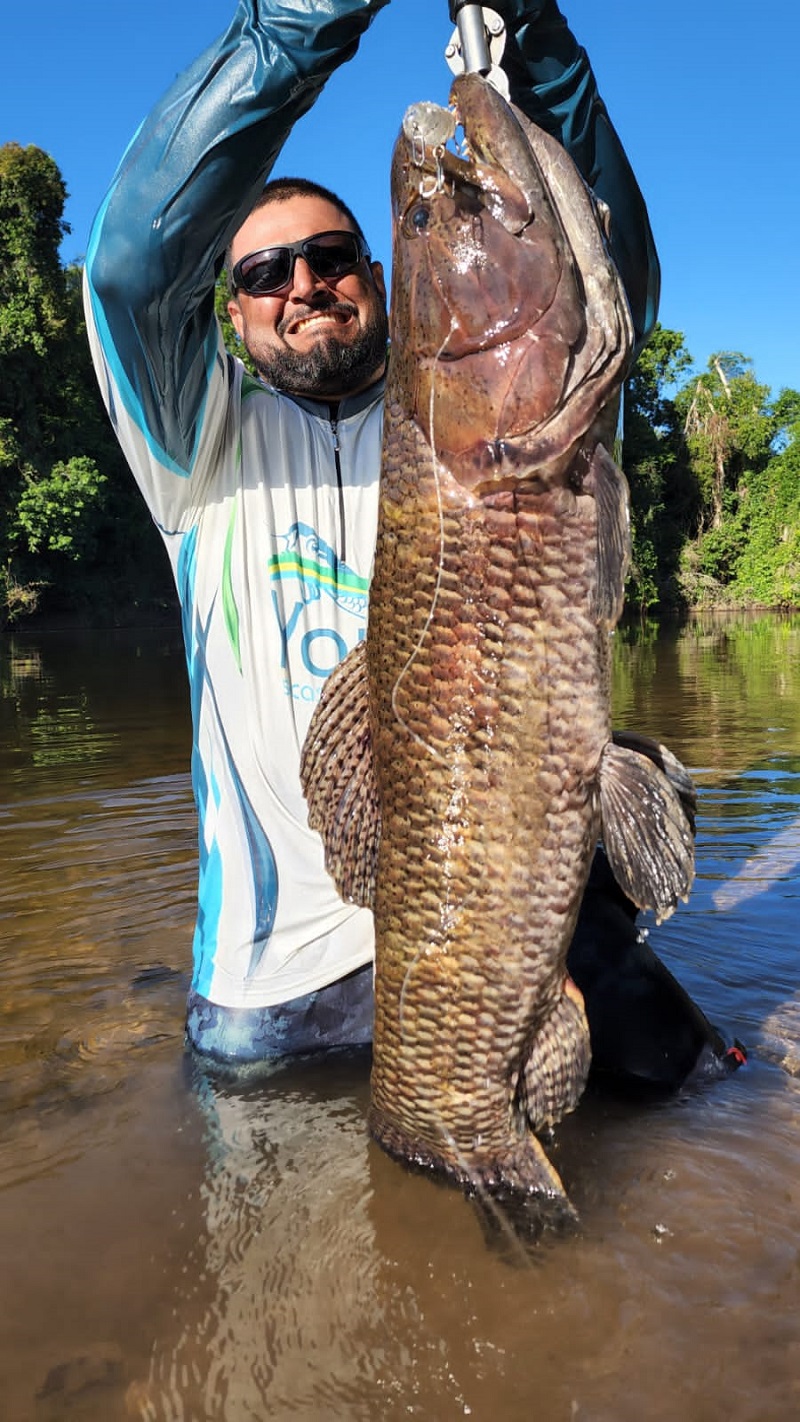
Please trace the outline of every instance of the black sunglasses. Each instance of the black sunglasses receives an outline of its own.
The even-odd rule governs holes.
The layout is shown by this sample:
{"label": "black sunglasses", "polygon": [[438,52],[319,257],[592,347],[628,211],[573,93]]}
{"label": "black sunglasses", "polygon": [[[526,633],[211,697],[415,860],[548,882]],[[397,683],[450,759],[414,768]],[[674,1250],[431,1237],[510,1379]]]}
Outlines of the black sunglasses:
{"label": "black sunglasses", "polygon": [[259,296],[276,293],[289,284],[292,278],[297,257],[302,256],[315,276],[324,281],[341,277],[354,270],[363,258],[369,259],[371,253],[360,235],[347,231],[326,231],[294,243],[257,250],[243,257],[233,268],[232,277],[234,291],[243,290],[250,296]]}

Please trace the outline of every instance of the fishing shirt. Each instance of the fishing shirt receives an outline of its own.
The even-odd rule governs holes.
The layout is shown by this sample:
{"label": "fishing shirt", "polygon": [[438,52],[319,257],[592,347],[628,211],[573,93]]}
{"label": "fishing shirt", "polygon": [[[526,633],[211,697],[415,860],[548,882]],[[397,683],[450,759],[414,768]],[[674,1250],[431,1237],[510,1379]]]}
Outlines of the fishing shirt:
{"label": "fishing shirt", "polygon": [[[371,961],[374,947],[371,912],[342,901],[324,865],[322,841],[310,828],[299,776],[300,753],[311,716],[329,672],[364,636],[377,525],[383,386],[344,402],[336,409],[286,396],[253,379],[224,349],[214,310],[214,286],[229,241],[249,213],[294,122],[310,107],[332,69],[355,52],[359,38],[386,0],[242,0],[226,33],[178,79],[139,130],[119,166],[92,230],[85,271],[87,327],[100,386],[120,443],[166,546],[180,599],[193,725],[192,782],[199,820],[198,908],[193,951],[193,989],[224,1007],[270,1007],[325,986]],[[597,93],[591,70],[554,4],[509,0],[511,96],[560,137],[619,221],[621,269],[640,336],[654,307],[658,270],[643,201]]]}
{"label": "fishing shirt", "polygon": [[167,547],[180,600],[190,686],[193,738],[192,780],[199,817],[199,909],[194,938],[194,989],[212,1001],[228,1007],[269,1006],[306,994],[369,962],[373,952],[372,913],[342,901],[325,867],[321,838],[309,828],[298,764],[308,725],[329,672],[365,636],[369,583],[376,539],[383,383],[340,405],[334,417],[325,405],[296,401],[251,378],[220,346],[209,380],[200,434],[190,477],[168,469],[135,419],[119,408],[118,433]]}

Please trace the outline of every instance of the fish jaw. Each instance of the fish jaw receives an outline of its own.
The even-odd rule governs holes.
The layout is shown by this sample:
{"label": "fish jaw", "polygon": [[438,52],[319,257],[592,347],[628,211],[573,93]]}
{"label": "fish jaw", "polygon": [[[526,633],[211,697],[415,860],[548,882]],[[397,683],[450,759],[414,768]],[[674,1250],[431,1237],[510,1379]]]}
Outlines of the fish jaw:
{"label": "fish jaw", "polygon": [[476,489],[519,478],[535,466],[540,478],[562,474],[591,425],[618,390],[629,362],[634,337],[625,294],[608,252],[601,214],[572,162],[556,142],[522,116],[477,74],[456,79],[451,97],[464,131],[468,157],[459,159],[438,145],[432,149],[400,132],[391,168],[394,229],[391,316],[393,378],[403,406],[425,432],[435,454],[467,488]]}

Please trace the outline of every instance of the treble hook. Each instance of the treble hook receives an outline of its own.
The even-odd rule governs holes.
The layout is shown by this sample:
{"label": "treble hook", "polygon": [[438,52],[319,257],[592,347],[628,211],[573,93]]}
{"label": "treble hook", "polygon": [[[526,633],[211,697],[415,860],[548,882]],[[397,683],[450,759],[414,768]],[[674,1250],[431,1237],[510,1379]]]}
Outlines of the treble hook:
{"label": "treble hook", "polygon": [[420,181],[419,188],[420,195],[423,199],[428,200],[445,190],[445,176],[442,162],[445,150],[443,145],[439,144],[432,151],[436,164],[436,175],[428,174],[423,176]]}

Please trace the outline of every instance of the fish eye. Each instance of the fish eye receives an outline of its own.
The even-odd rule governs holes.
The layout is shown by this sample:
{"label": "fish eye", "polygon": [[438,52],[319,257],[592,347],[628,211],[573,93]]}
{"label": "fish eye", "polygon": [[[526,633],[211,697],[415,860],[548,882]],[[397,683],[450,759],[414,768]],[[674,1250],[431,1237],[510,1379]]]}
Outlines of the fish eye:
{"label": "fish eye", "polygon": [[404,225],[409,235],[417,235],[422,233],[428,226],[430,219],[430,210],[428,205],[422,202],[416,202],[406,213]]}

